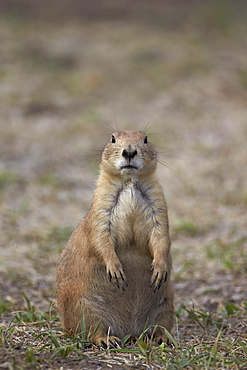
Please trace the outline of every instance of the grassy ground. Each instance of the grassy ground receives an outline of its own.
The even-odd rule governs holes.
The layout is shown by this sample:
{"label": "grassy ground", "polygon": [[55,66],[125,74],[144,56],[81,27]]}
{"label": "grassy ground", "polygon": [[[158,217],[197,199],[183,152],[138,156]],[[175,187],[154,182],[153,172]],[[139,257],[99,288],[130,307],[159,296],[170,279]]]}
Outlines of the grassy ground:
{"label": "grassy ground", "polygon": [[[93,8],[73,2],[72,10],[64,0],[59,13],[44,2],[43,7],[27,5],[23,8],[13,1],[15,7],[2,9],[0,20],[0,80],[1,121],[0,150],[0,221],[1,237],[0,286],[1,290],[0,311],[0,369],[80,369],[157,369],[161,368],[176,369],[245,369],[247,357],[246,307],[247,239],[247,146],[247,122],[246,5],[240,1],[233,2],[209,1],[199,5],[192,0],[185,6],[178,2],[163,4],[157,2],[157,9],[145,1],[141,9],[127,1],[111,8],[111,1],[106,1],[106,5]],[[62,334],[54,303],[54,281],[56,261],[64,244],[91,204],[94,184],[97,174],[98,153],[111,133],[105,123],[125,129],[142,129],[149,123],[153,123],[149,130],[150,139],[158,148],[160,159],[158,172],[169,206],[174,267],[173,278],[176,297],[176,327],[173,344],[169,347],[146,343],[144,338],[116,350],[87,347],[89,339],[81,337],[68,338]]]}

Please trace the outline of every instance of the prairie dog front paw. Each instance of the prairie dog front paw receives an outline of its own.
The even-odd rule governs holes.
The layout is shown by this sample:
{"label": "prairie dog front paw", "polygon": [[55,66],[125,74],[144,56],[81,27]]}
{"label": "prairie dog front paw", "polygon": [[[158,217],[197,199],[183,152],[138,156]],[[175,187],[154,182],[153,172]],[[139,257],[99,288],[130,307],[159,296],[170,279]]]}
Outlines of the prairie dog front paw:
{"label": "prairie dog front paw", "polygon": [[109,281],[114,283],[118,288],[122,288],[124,291],[127,285],[127,280],[124,271],[120,262],[121,261],[116,261],[115,263],[109,264],[107,266],[107,274]]}
{"label": "prairie dog front paw", "polygon": [[152,265],[151,266],[152,274],[150,287],[153,287],[154,285],[154,292],[156,292],[167,279],[168,274],[167,271],[167,265],[163,263],[157,263],[153,261]]}

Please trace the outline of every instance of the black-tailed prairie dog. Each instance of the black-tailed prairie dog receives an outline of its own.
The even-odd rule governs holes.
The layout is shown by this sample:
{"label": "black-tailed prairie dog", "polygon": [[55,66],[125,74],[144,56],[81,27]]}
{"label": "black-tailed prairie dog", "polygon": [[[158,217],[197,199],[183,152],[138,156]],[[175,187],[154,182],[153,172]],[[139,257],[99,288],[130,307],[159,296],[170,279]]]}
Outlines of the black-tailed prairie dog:
{"label": "black-tailed prairie dog", "polygon": [[[155,174],[157,163],[157,153],[154,147],[149,141],[145,132],[137,131],[118,131],[113,133],[102,153],[99,177],[90,210],[72,234],[59,259],[57,270],[57,304],[63,328],[76,334],[82,331],[82,318],[85,323],[87,333],[95,344],[114,343],[129,334],[133,337],[138,337],[146,329],[151,327],[147,333],[158,342],[167,340],[164,328],[171,332],[173,325],[173,292],[170,280],[171,268],[170,241],[167,208],[162,189]],[[93,332],[98,325],[98,331]]]}

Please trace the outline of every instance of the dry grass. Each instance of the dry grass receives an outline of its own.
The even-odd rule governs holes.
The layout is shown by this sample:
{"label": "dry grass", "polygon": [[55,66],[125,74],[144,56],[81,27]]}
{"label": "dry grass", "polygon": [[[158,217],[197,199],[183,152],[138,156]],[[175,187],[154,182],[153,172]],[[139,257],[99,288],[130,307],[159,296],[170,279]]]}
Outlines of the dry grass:
{"label": "dry grass", "polygon": [[[246,361],[246,325],[243,321],[246,315],[247,305],[237,306],[231,303],[226,303],[221,307],[212,307],[207,311],[197,311],[193,308],[188,308],[182,303],[176,311],[177,319],[176,337],[170,337],[171,345],[164,344],[157,346],[145,338],[145,332],[139,337],[135,343],[129,343],[127,337],[123,339],[123,345],[118,348],[98,348],[91,345],[90,338],[85,337],[84,332],[74,337],[68,337],[58,328],[59,322],[58,318],[50,312],[36,312],[28,298],[24,295],[26,303],[26,309],[12,314],[12,319],[5,326],[1,333],[1,356],[8,354],[12,356],[12,361],[8,362],[8,366],[14,368],[20,362],[20,368],[27,367],[39,369],[43,368],[47,369],[57,364],[74,368],[79,365],[86,369],[93,368],[95,363],[104,366],[111,366],[116,369],[121,368],[142,368],[149,367],[155,369],[162,369],[165,365],[168,369],[193,368],[200,368],[209,369],[213,368],[226,369],[235,369],[244,368]],[[9,308],[2,304],[1,308],[8,312]]]}

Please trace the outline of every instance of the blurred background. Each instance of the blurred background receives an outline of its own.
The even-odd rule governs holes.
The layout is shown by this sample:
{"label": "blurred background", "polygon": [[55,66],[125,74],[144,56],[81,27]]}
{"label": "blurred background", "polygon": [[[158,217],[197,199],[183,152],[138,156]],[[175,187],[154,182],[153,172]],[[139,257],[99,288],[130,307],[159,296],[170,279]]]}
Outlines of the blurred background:
{"label": "blurred background", "polygon": [[98,170],[99,151],[110,137],[112,129],[148,129],[149,137],[159,152],[158,175],[164,189],[169,208],[173,252],[176,305],[184,302],[213,311],[223,302],[246,302],[247,238],[247,40],[247,4],[245,0],[184,1],[144,0],[63,0],[59,1],[13,0],[2,0],[0,4],[0,223],[1,234],[0,249],[1,256],[0,269],[1,295],[4,305],[19,310],[23,304],[22,290],[40,309],[47,308],[54,295],[55,268],[58,255],[73,229],[80,221],[90,206]]}

